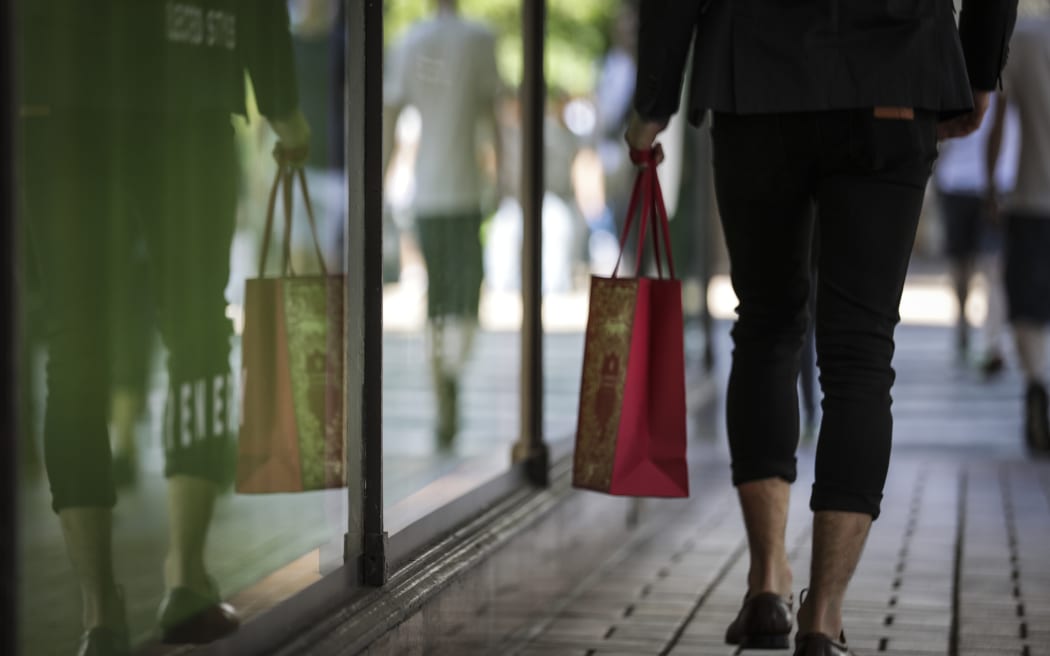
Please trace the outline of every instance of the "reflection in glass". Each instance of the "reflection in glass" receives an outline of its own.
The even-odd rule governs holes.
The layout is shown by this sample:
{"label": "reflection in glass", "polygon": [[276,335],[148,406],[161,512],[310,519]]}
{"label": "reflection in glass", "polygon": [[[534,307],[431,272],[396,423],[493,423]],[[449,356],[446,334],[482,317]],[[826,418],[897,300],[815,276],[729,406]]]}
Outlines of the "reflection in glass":
{"label": "reflection in glass", "polygon": [[[610,276],[619,254],[619,235],[634,174],[623,139],[635,87],[635,11],[633,3],[612,1],[583,7],[551,6],[552,33],[546,44],[549,84],[545,129],[545,189],[543,229],[544,329],[544,401],[545,429],[548,439],[555,442],[573,436],[575,429],[587,312],[590,274]],[[558,27],[571,24],[580,26],[571,31]],[[625,271],[633,271],[633,266],[623,264]]]}
{"label": "reflection in glass", "polygon": [[[266,117],[282,152],[296,165],[310,164],[310,132],[327,134],[326,126],[308,125],[300,99],[287,4],[282,0],[144,0],[89,3],[70,0],[31,0],[20,5],[20,214],[25,238],[27,331],[24,343],[29,408],[38,408],[22,439],[31,454],[41,432],[46,481],[25,467],[22,500],[22,641],[25,654],[73,653],[78,633],[89,653],[120,654],[152,634],[170,643],[206,643],[237,630],[241,618],[221,593],[236,595],[345,530],[344,491],[251,498],[233,494],[240,387],[240,320],[245,276],[256,275],[255,255],[272,171],[273,133],[237,116]],[[341,215],[338,203],[316,203],[328,229]],[[328,33],[334,27],[335,3],[325,2]],[[318,556],[300,570],[317,576]],[[303,251],[301,236],[293,235],[293,251]],[[49,518],[48,502],[59,518]]]}
{"label": "reflection in glass", "polygon": [[[384,381],[385,453],[388,502],[395,502],[418,490],[464,457],[499,452],[500,463],[509,462],[509,445],[516,436],[518,327],[520,323],[520,297],[515,293],[493,293],[483,254],[499,238],[491,214],[506,193],[502,128],[507,117],[515,114],[514,104],[506,101],[497,59],[497,37],[491,26],[460,14],[453,0],[436,1],[433,13],[407,25],[388,47],[384,86],[388,241],[399,245],[385,296]],[[505,241],[500,256],[512,261],[514,245]]]}

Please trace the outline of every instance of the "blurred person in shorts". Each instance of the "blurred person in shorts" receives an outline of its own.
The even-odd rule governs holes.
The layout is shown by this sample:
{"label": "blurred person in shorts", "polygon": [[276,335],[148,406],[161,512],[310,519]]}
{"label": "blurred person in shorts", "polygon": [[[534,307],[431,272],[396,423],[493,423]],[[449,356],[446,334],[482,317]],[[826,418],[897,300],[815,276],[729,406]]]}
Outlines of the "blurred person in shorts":
{"label": "blurred person in shorts", "polygon": [[490,123],[496,151],[494,162],[502,161],[496,111],[502,85],[496,62],[494,35],[486,26],[459,16],[456,0],[437,0],[437,14],[412,26],[390,56],[384,86],[384,102],[386,109],[384,142],[385,166],[390,161],[397,119],[404,107],[414,106],[421,116],[421,130],[415,164],[415,189],[414,208],[417,234],[427,273],[427,337],[431,375],[437,404],[436,443],[441,450],[451,450],[458,430],[459,380],[470,354],[478,324],[478,311],[483,271],[480,235],[485,173],[479,157],[477,135],[479,124]]}
{"label": "blurred person in shorts", "polygon": [[[947,141],[941,145],[933,180],[945,233],[945,248],[959,311],[956,327],[955,345],[956,355],[960,362],[968,362],[971,343],[966,308],[972,282],[979,272],[984,278],[987,297],[987,311],[982,327],[982,353],[979,367],[988,378],[1002,371],[1004,364],[1002,344],[1006,325],[1005,296],[1001,273],[1002,228],[988,215],[986,201],[988,190],[985,153],[990,131],[996,120],[994,104],[978,130],[969,136]],[[992,186],[1001,193],[1012,190],[1016,173],[1017,143],[1016,115],[1007,111],[1003,144],[1005,156],[1000,158]]]}
{"label": "blurred person in shorts", "polygon": [[[1003,212],[1005,229],[1004,274],[1008,303],[1008,313],[1026,386],[1024,414],[1026,440],[1032,451],[1043,454],[1050,453],[1050,421],[1048,409],[1048,333],[1050,329],[1050,15],[1019,20],[1011,44],[1011,56],[1003,74],[1003,93],[998,102],[997,120],[993,126],[988,144],[987,170],[993,170],[1001,157],[1004,127],[1002,119],[1007,105],[1016,107],[1020,123],[1021,142],[1015,189],[1004,199]],[[999,190],[989,188],[989,203],[994,204]]]}

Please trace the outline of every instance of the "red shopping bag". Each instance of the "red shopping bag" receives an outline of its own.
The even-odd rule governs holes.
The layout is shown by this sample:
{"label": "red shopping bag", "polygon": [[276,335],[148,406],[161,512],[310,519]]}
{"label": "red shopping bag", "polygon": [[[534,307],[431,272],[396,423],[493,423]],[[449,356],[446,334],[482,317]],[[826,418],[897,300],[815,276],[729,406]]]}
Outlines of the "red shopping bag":
{"label": "red shopping bag", "polygon": [[[346,486],[343,414],[343,315],[344,275],[327,273],[319,244],[304,173],[286,168],[283,164],[279,167],[270,196],[258,277],[246,280],[244,332],[242,342],[242,404],[235,489],[240,493],[297,492]],[[293,188],[297,180],[302,192],[322,275],[299,276],[291,270],[290,251]],[[282,185],[285,216],[282,275],[268,278],[263,275],[274,219],[275,200]]]}
{"label": "red shopping bag", "polygon": [[[651,227],[658,278],[618,278],[619,258],[611,278],[592,277],[574,458],[573,486],[623,496],[688,497],[682,301],[680,281],[675,278],[671,251],[668,219],[656,173],[656,163],[651,153],[632,153],[632,159],[646,165],[638,171],[621,240],[620,260],[636,213],[640,214],[637,263],[641,263],[647,226]],[[665,279],[659,244],[662,237],[668,275]]]}

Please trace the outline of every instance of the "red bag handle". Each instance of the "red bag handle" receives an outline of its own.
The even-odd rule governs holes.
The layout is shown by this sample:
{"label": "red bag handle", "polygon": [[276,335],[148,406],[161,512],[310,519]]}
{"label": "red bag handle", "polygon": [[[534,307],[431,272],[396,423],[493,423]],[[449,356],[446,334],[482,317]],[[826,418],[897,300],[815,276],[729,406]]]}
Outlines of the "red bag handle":
{"label": "red bag handle", "polygon": [[669,221],[656,169],[657,165],[657,154],[655,149],[639,150],[631,149],[630,154],[632,162],[639,166],[628,207],[627,216],[620,240],[620,251],[612,276],[616,279],[626,246],[629,233],[634,221],[635,214],[640,212],[640,222],[636,261],[637,269],[635,274],[636,278],[641,272],[641,262],[647,228],[650,223],[652,227],[653,250],[658,276],[663,279],[663,270],[659,244],[661,235],[670,278],[676,278],[670,240]]}

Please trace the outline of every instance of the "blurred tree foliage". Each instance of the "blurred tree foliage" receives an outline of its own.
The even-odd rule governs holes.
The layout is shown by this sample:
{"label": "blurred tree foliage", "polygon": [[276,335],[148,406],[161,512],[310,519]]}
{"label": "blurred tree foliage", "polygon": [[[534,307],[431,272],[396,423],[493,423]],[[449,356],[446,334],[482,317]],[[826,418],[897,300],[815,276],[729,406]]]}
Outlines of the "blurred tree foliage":
{"label": "blurred tree foliage", "polygon": [[[594,87],[598,62],[608,48],[610,31],[624,0],[555,0],[548,3],[547,16],[546,73],[548,85],[574,95],[590,93]],[[522,73],[521,3],[529,0],[460,0],[459,9],[462,16],[487,23],[497,36],[497,55],[501,74],[508,85],[515,87],[521,82]],[[395,43],[411,24],[432,14],[437,4],[432,0],[384,0],[385,39],[388,47]]]}

